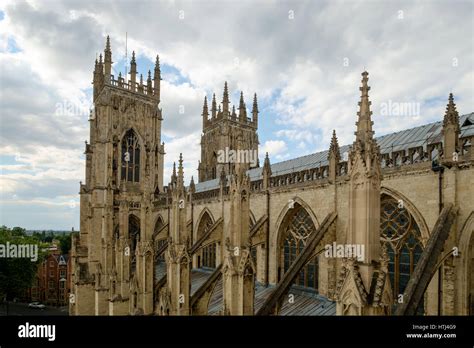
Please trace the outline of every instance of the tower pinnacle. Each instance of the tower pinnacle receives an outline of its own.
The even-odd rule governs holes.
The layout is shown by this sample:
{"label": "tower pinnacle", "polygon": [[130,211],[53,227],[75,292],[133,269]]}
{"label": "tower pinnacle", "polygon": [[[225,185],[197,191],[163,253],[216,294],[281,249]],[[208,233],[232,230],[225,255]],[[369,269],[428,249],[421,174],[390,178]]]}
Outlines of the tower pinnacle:
{"label": "tower pinnacle", "polygon": [[203,129],[207,127],[208,121],[209,112],[208,111],[207,100],[207,96],[204,97],[203,111],[202,113]]}
{"label": "tower pinnacle", "polygon": [[358,121],[356,122],[357,128],[355,135],[356,135],[356,142],[358,142],[364,147],[366,142],[370,139],[374,139],[373,138],[374,133],[372,129],[373,122],[371,119],[372,112],[370,109],[371,102],[369,101],[369,97],[368,93],[370,89],[368,85],[368,72],[364,71],[362,74],[362,86],[358,88],[361,92],[361,99],[359,103],[358,102],[359,107],[358,116]]}
{"label": "tower pinnacle", "polygon": [[222,100],[223,108],[223,112],[225,116],[228,116],[229,112],[229,98],[227,81],[225,81],[223,96],[223,102]]}

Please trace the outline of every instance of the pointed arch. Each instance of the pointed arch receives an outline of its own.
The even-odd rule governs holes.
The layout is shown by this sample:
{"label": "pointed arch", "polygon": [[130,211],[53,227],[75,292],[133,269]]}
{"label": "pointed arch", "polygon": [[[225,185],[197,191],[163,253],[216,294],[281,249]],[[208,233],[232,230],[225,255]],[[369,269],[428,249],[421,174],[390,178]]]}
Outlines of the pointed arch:
{"label": "pointed arch", "polygon": [[[316,215],[311,208],[304,200],[297,196],[296,196],[291,199],[292,200],[294,204],[293,206],[299,205],[302,206],[309,215],[310,216],[312,221],[316,228],[319,227],[319,222],[316,216]],[[280,212],[278,216],[276,224],[277,228],[277,231],[280,231],[281,226],[285,217],[290,210],[293,210],[290,206],[289,201],[285,206]],[[280,235],[278,235],[277,243],[281,242],[280,241]]]}
{"label": "pointed arch", "polygon": [[[394,299],[405,292],[407,285],[422,254],[428,238],[424,241],[420,227],[418,223],[419,219],[415,218],[416,210],[412,204],[405,198],[387,193],[391,191],[385,189],[381,195],[380,224],[380,236],[382,244],[386,247],[389,258],[388,271]],[[424,306],[420,306],[418,314],[424,313]]]}
{"label": "pointed arch", "polygon": [[383,186],[381,188],[381,196],[385,195],[390,196],[397,201],[402,200],[404,206],[412,216],[420,229],[423,245],[424,247],[428,240],[430,235],[430,231],[426,222],[423,216],[412,202],[404,195],[398,191],[394,189]]}
{"label": "pointed arch", "polygon": [[[277,247],[277,281],[282,278],[283,274],[288,271],[291,265],[302,251],[306,243],[308,236],[315,232],[318,223],[314,216],[311,216],[311,211],[305,202],[296,197],[293,201],[292,205],[288,204],[279,217],[280,223],[278,228]],[[318,256],[314,256],[302,269],[295,281],[294,284],[308,289],[318,290],[319,267]]]}
{"label": "pointed arch", "polygon": [[[158,234],[165,224],[163,216],[160,214],[157,215],[154,225],[153,235],[152,236],[154,240],[158,237]],[[160,239],[160,240],[165,238],[162,237],[158,238]]]}
{"label": "pointed arch", "polygon": [[204,207],[196,220],[196,229],[195,227],[196,233],[196,241],[199,237],[198,233],[199,227],[203,218],[205,218],[206,213],[209,217],[212,223],[216,222],[215,221],[215,219],[211,211],[206,207]]}
{"label": "pointed arch", "polygon": [[[207,268],[216,268],[217,262],[217,243],[215,242],[207,245],[200,249],[197,254],[197,264],[198,268],[204,267]],[[208,208],[204,208],[199,217],[197,227],[196,236],[196,240],[199,240],[204,233],[214,224],[214,220]]]}
{"label": "pointed arch", "polygon": [[143,145],[141,140],[137,132],[132,128],[130,128],[125,132],[121,138],[121,146],[120,144],[121,153],[120,166],[121,180],[131,182],[140,182],[140,177],[142,157],[142,153]]}

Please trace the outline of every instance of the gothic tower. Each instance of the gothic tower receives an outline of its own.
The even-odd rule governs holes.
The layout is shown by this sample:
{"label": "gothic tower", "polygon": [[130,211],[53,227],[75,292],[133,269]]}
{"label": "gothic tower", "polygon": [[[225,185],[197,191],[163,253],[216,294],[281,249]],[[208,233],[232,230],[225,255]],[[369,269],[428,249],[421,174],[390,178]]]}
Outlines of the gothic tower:
{"label": "gothic tower", "polygon": [[[206,97],[204,101],[202,116],[203,120],[203,133],[201,137],[201,158],[198,169],[199,175],[199,182],[218,178],[223,170],[226,175],[235,173],[235,164],[238,162],[245,164],[245,168],[248,169],[259,166],[258,159],[258,144],[259,144],[257,131],[258,125],[258,107],[256,94],[254,95],[252,111],[252,117],[248,116],[243,94],[241,91],[238,112],[238,116],[235,110],[235,106],[230,109],[230,103],[227,82],[225,83],[221,110],[221,103],[217,108],[215,93],[213,96],[211,106],[211,115],[210,119]],[[236,151],[237,137],[242,137],[243,143],[247,146],[239,151]]]}
{"label": "gothic tower", "polygon": [[151,267],[153,259],[151,220],[151,199],[154,193],[163,191],[163,167],[164,145],[161,140],[162,111],[159,106],[160,100],[160,70],[158,56],[155,64],[153,84],[150,71],[145,85],[141,76],[137,83],[137,68],[134,52],[132,56],[129,81],[120,74],[116,78],[112,73],[112,53],[108,36],[102,62],[102,53],[96,62],[93,77],[93,104],[90,120],[90,142],[86,144],[86,181],[80,185],[80,235],[74,239],[72,247],[74,286],[70,313],[95,315],[141,313],[148,314],[153,311],[153,276],[144,271],[144,267]]}

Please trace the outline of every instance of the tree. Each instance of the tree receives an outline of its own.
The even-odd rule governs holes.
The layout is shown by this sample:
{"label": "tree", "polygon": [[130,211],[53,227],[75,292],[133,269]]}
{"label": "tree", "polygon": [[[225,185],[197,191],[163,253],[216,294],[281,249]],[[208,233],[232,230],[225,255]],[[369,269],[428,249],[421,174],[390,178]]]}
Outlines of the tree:
{"label": "tree", "polygon": [[38,258],[35,262],[28,258],[14,258],[0,257],[0,296],[2,299],[5,295],[9,301],[16,297],[21,297],[27,289],[31,287],[37,271],[38,265],[44,259],[44,252],[42,252],[42,246],[38,240],[31,236],[27,236],[24,229],[17,227],[10,229],[3,225],[0,229],[0,243],[5,248],[8,241],[9,245],[16,244],[16,245],[23,244],[37,245],[38,254]]}
{"label": "tree", "polygon": [[67,254],[70,252],[71,246],[71,236],[70,234],[66,234],[62,233],[64,234],[60,236],[57,236],[57,238],[60,242],[61,253],[66,254]]}

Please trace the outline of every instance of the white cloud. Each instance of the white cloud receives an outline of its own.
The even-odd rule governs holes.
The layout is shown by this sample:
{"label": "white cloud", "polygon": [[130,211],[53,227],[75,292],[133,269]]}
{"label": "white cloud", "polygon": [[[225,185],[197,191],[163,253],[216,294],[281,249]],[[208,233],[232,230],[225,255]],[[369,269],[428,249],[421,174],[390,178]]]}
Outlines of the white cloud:
{"label": "white cloud", "polygon": [[286,144],[283,140],[268,140],[270,141],[266,141],[260,148],[258,153],[263,154],[268,153],[270,157],[274,157],[278,160],[281,160],[288,157],[288,151],[287,153],[288,148]]}
{"label": "white cloud", "polygon": [[[43,207],[65,204],[77,194],[78,182],[84,178],[83,140],[88,139],[87,107],[91,102],[90,86],[94,59],[103,49],[106,33],[111,35],[115,71],[121,68],[127,31],[129,53],[133,49],[152,66],[158,52],[163,68],[172,67],[177,73],[164,74],[162,83],[163,135],[166,140],[165,185],[169,180],[173,163],[183,152],[186,181],[195,175],[200,152],[201,114],[203,97],[214,92],[220,102],[224,80],[228,81],[234,103],[238,101],[237,91],[243,90],[249,108],[254,91],[259,95],[261,156],[268,150],[272,162],[298,156],[302,152],[328,149],[332,130],[336,129],[340,145],[352,142],[359,96],[360,73],[366,67],[369,72],[376,135],[442,119],[448,92],[454,92],[460,114],[474,110],[474,79],[472,31],[472,4],[468,2],[395,1],[390,3],[333,1],[274,2],[262,4],[246,1],[197,3],[186,1],[155,2],[30,0],[26,1],[4,1],[0,8],[6,15],[0,22],[1,143],[2,199],[7,206],[2,207],[1,223],[52,226],[56,212]],[[396,102],[413,101],[420,104],[421,115],[416,117],[381,116],[380,105],[390,100]],[[56,226],[77,225],[77,207],[72,213],[68,207]],[[75,105],[73,112],[57,113],[58,106]],[[32,201],[28,218],[13,209],[24,211],[26,201]],[[289,9],[294,10],[294,19],[287,18]],[[143,74],[146,68],[140,63],[137,69]],[[399,19],[399,10],[403,10],[403,19]],[[182,9],[185,18],[178,17]],[[185,113],[178,112],[182,104]]]}

